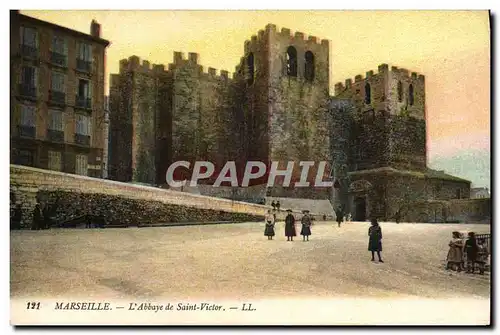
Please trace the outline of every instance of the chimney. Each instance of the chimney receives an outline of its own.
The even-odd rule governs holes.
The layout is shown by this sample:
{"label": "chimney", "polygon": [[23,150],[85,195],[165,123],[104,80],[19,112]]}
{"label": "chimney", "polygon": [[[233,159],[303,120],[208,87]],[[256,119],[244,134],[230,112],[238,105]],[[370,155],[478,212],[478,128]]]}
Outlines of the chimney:
{"label": "chimney", "polygon": [[91,25],[90,33],[92,37],[100,38],[101,36],[101,26],[96,20],[92,20]]}

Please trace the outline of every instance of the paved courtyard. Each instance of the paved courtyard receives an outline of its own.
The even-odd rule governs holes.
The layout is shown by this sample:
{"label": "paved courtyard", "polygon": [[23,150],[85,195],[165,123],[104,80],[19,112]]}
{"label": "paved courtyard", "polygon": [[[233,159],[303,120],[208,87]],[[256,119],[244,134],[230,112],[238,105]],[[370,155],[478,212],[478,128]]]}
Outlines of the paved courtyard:
{"label": "paved courtyard", "polygon": [[209,298],[230,299],[235,297],[252,299],[267,298],[321,298],[352,297],[379,298],[387,297],[430,298],[489,298],[490,278],[488,273],[484,276],[446,271],[443,267],[452,230],[470,230],[480,233],[489,232],[489,225],[455,225],[382,223],[383,235],[383,256],[385,263],[370,262],[367,233],[369,223],[343,224],[340,229],[332,223],[321,222],[313,226],[310,242],[302,242],[300,235],[292,242],[287,242],[284,236],[284,223],[277,223],[277,236],[270,242],[263,234],[264,228],[262,223],[151,228],[107,229],[76,229],[37,231],[11,231],[11,296],[16,298],[33,296],[48,297],[78,297],[108,299],[139,298],[158,299],[167,298],[188,299]]}

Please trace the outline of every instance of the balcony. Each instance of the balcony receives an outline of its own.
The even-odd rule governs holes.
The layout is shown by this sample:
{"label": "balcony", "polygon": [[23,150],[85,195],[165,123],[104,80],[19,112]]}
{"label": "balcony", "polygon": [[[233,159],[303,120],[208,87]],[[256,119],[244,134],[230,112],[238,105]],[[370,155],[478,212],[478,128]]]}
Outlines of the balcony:
{"label": "balcony", "polygon": [[51,52],[51,63],[57,65],[57,66],[66,67],[67,65],[67,57],[66,55],[55,52]]}
{"label": "balcony", "polygon": [[90,73],[91,71],[91,62],[89,61],[84,60],[80,59],[77,59],[77,65],[76,67],[78,71],[80,71]]}
{"label": "balcony", "polygon": [[35,138],[36,136],[36,127],[32,126],[29,126],[22,125],[18,126],[18,133],[20,137],[31,138]]}
{"label": "balcony", "polygon": [[37,59],[38,57],[38,49],[34,47],[27,45],[21,44],[20,48],[21,50],[21,55],[24,57],[33,59]]}
{"label": "balcony", "polygon": [[91,99],[87,97],[77,95],[75,100],[76,102],[75,104],[77,108],[87,109],[91,109]]}
{"label": "balcony", "polygon": [[74,141],[75,139],[75,144],[86,146],[90,146],[90,136],[86,135],[84,135],[76,133],[75,136]]}
{"label": "balcony", "polygon": [[60,105],[64,105],[65,103],[66,97],[65,99],[65,94],[64,92],[60,92],[51,90],[49,92],[49,101],[52,103]]}
{"label": "balcony", "polygon": [[47,135],[49,142],[64,143],[64,131],[49,129],[48,128]]}
{"label": "balcony", "polygon": [[19,95],[24,96],[22,97],[27,97],[31,98],[36,99],[37,95],[37,88],[31,85],[25,84],[19,84]]}

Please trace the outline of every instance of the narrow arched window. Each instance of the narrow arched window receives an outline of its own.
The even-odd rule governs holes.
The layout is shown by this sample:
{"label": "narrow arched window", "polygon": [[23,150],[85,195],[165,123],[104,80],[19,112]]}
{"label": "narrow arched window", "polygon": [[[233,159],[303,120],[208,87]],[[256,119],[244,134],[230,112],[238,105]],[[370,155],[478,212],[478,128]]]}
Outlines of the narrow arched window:
{"label": "narrow arched window", "polygon": [[287,50],[287,74],[288,76],[297,77],[297,52],[296,50],[293,46],[289,46]]}
{"label": "narrow arched window", "polygon": [[403,89],[402,82],[400,81],[398,81],[397,87],[398,101],[401,102],[403,101]]}
{"label": "narrow arched window", "polygon": [[413,105],[414,103],[414,91],[413,86],[411,83],[409,86],[409,105]]}
{"label": "narrow arched window", "polygon": [[305,54],[305,79],[308,81],[312,82],[314,79],[315,72],[314,55],[311,51],[307,51]]}
{"label": "narrow arched window", "polygon": [[254,57],[253,53],[250,53],[247,58],[247,81],[248,85],[252,85],[254,81],[255,68],[254,65]]}
{"label": "narrow arched window", "polygon": [[366,104],[370,104],[371,102],[371,88],[369,83],[366,83],[365,88],[365,102]]}

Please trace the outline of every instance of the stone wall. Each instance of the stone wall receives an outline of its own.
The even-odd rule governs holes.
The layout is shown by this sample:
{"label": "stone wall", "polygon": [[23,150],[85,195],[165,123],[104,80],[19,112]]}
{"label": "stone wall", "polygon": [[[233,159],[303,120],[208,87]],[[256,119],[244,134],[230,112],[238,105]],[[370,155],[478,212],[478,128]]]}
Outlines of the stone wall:
{"label": "stone wall", "polygon": [[[23,207],[25,224],[31,222],[32,211],[37,200],[38,192],[73,192],[82,194],[79,199],[86,201],[93,197],[99,202],[99,195],[105,195],[108,202],[129,200],[136,204],[154,203],[154,208],[161,205],[168,206],[180,206],[187,209],[205,210],[228,213],[238,213],[257,217],[264,216],[269,207],[260,205],[228,200],[161,189],[87,177],[61,173],[46,170],[10,165],[10,188],[17,201],[22,201]],[[209,218],[213,218],[212,213]]]}
{"label": "stone wall", "polygon": [[[353,79],[348,79],[343,83],[336,83],[335,88],[335,97],[351,100],[354,105],[351,145],[352,169],[358,170],[389,166],[406,169],[425,170],[426,164],[426,134],[425,111],[425,77],[414,72],[409,74],[408,70],[395,67],[390,70],[388,64],[381,64],[378,68],[378,74],[371,71],[366,72],[366,76],[358,75]],[[409,98],[410,85],[413,91],[413,99]]]}

